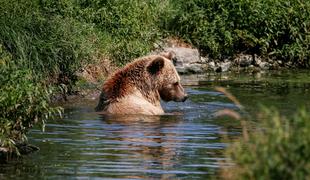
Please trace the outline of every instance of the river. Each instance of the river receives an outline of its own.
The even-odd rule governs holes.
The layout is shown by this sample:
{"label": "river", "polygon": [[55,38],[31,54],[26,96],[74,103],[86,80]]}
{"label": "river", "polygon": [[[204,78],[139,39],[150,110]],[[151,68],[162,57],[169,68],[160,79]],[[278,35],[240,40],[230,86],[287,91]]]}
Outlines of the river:
{"label": "river", "polygon": [[[179,115],[149,116],[103,116],[94,112],[97,100],[85,99],[71,102],[64,105],[65,109],[64,118],[49,121],[44,132],[37,128],[32,129],[28,135],[30,143],[40,147],[40,150],[21,159],[0,165],[0,179],[108,179],[204,179],[217,176],[220,165],[224,167],[234,165],[224,156],[224,150],[233,141],[237,140],[241,133],[240,122],[228,117],[215,117],[214,113],[222,109],[229,109],[239,112],[255,124],[260,122],[256,115],[259,111],[259,107],[263,105],[268,108],[277,107],[283,115],[290,116],[301,106],[310,107],[310,73],[306,71],[295,72],[291,71],[275,72],[247,74],[240,73],[195,75],[182,77],[186,90],[190,97],[186,102],[182,103],[171,102],[162,104],[164,109],[168,112],[176,113]],[[222,94],[213,89],[218,86],[224,87],[236,97],[244,107],[244,111],[240,112],[237,106]]]}

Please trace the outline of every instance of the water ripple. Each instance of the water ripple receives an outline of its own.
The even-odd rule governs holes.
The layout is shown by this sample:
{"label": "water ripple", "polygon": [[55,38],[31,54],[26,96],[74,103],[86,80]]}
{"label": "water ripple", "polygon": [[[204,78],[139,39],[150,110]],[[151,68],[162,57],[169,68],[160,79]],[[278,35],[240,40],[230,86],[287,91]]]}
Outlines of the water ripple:
{"label": "water ripple", "polygon": [[170,112],[181,112],[181,115],[150,116],[102,116],[95,113],[90,110],[89,105],[80,105],[67,110],[64,119],[49,122],[46,127],[46,132],[42,133],[39,129],[31,131],[30,141],[42,148],[38,153],[29,156],[29,162],[24,163],[22,168],[31,170],[38,175],[37,177],[53,179],[61,179],[65,178],[72,179],[177,179],[202,179],[213,175],[225,159],[222,153],[228,144],[222,142],[223,136],[227,136],[221,125],[215,123],[210,114],[221,108],[236,108],[232,103],[220,101],[204,102],[199,100],[200,96],[221,97],[221,93],[188,89],[191,95],[199,97],[198,100],[192,99],[183,104],[177,103],[166,103],[162,105]]}

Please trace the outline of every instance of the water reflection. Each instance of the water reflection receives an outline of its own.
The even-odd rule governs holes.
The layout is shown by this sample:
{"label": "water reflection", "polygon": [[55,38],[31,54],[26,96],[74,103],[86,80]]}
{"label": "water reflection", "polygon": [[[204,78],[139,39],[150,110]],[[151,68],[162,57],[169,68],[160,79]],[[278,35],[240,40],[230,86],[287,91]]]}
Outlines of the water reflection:
{"label": "water reflection", "polygon": [[[191,177],[205,177],[215,173],[215,169],[219,167],[219,159],[222,158],[221,151],[227,146],[219,141],[221,132],[219,126],[200,121],[195,123],[189,122],[185,119],[183,115],[177,116],[102,116],[102,120],[107,126],[105,133],[109,133],[109,137],[115,137],[111,143],[114,148],[124,150],[129,154],[119,157],[113,161],[130,163],[130,171],[124,171],[139,174],[147,174],[147,178],[154,178]],[[133,160],[136,164],[131,164]]]}
{"label": "water reflection", "polygon": [[[29,176],[29,172],[34,172],[37,180],[47,177],[54,179],[61,179],[65,177],[81,179],[85,178],[148,179],[205,178],[214,175],[224,156],[222,152],[226,145],[221,139],[223,134],[228,134],[222,130],[223,123],[213,123],[212,114],[218,109],[235,107],[232,103],[222,101],[221,94],[213,91],[196,90],[188,88],[188,92],[192,98],[184,103],[163,103],[164,107],[170,115],[158,116],[136,116],[132,115],[120,116],[99,115],[92,110],[96,102],[75,105],[66,109],[64,120],[52,121],[47,125],[45,134],[38,130],[33,130],[29,139],[42,149],[38,153],[30,155],[27,160],[21,163],[6,165],[4,171],[0,173],[11,172],[7,175],[16,179]],[[214,97],[217,101],[209,102],[205,101],[205,96]]]}
{"label": "water reflection", "polygon": [[[181,145],[186,140],[183,138],[182,131],[175,131],[182,122],[182,116],[174,116],[170,115],[164,116],[141,116],[137,115],[121,116],[113,116],[103,115],[100,119],[110,125],[120,127],[119,129],[113,132],[112,136],[117,137],[117,140],[121,142],[116,148],[125,149],[133,155],[139,161],[140,167],[136,167],[136,171],[139,169],[146,173],[157,174],[157,178],[168,178],[174,177],[178,173],[182,173],[182,171],[178,172],[172,168],[179,164],[177,154]],[[119,161],[126,162],[128,157],[119,157]]]}

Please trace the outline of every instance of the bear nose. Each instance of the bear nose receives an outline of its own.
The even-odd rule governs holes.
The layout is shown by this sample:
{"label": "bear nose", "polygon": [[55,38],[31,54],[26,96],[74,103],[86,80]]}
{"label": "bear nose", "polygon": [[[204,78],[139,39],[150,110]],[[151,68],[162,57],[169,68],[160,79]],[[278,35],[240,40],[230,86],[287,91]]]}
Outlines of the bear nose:
{"label": "bear nose", "polygon": [[186,101],[188,99],[188,95],[186,93],[183,98],[182,102]]}

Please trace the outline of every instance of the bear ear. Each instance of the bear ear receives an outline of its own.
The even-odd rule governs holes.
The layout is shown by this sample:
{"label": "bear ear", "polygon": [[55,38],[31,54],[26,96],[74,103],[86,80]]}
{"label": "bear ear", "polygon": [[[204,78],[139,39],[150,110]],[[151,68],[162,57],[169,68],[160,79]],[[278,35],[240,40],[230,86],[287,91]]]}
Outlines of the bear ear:
{"label": "bear ear", "polygon": [[164,66],[164,59],[162,57],[158,57],[152,61],[147,67],[147,71],[151,74],[154,75],[158,73]]}
{"label": "bear ear", "polygon": [[164,52],[160,54],[162,56],[170,60],[174,60],[176,56],[176,54],[172,51],[168,51],[170,52]]}

